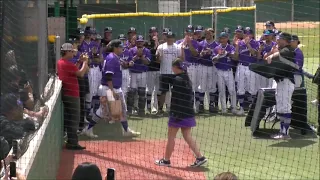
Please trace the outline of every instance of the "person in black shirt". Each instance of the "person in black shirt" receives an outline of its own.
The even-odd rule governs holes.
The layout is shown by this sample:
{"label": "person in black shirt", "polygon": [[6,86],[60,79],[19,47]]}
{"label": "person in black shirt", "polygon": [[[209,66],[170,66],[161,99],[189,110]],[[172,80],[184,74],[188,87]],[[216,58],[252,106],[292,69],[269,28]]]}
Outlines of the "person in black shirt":
{"label": "person in black shirt", "polygon": [[101,43],[105,45],[107,45],[112,39],[112,27],[105,27],[104,32],[104,36],[102,40],[101,38]]}
{"label": "person in black shirt", "polygon": [[191,135],[191,128],[196,126],[195,113],[193,107],[193,101],[194,97],[191,82],[186,72],[187,67],[185,63],[179,59],[176,59],[172,65],[172,70],[176,76],[172,80],[172,93],[171,102],[170,115],[168,125],[168,140],[165,155],[163,159],[157,160],[155,162],[156,165],[163,166],[171,166],[170,159],[173,152],[175,144],[175,140],[178,130],[181,129],[184,139],[194,153],[196,157],[196,161],[189,166],[193,167],[197,167],[202,165],[208,161],[200,152],[199,147],[194,140]]}
{"label": "person in black shirt", "polygon": [[[274,75],[274,79],[277,83],[276,94],[275,98],[276,100],[277,112],[277,116],[280,121],[280,133],[270,136],[274,139],[290,139],[289,133],[289,129],[291,121],[291,101],[292,95],[294,91],[294,74],[295,68],[289,69],[280,69],[279,67]],[[279,36],[277,41],[278,49],[273,48],[271,55],[265,58],[269,64],[272,62],[272,57],[279,54],[280,58],[283,58],[289,61],[295,63],[294,59],[295,55],[294,50],[290,45],[292,38],[291,34],[287,33],[281,33]]]}
{"label": "person in black shirt", "polygon": [[[146,47],[150,50],[151,54],[151,62],[150,62],[147,74],[147,113],[155,113],[151,110],[156,109],[156,106],[154,102],[154,105],[151,104],[152,100],[152,95],[154,91],[156,96],[157,94],[158,100],[160,95],[159,89],[160,63],[159,64],[156,60],[156,52],[157,48],[159,45],[158,33],[158,29],[155,27],[151,27],[149,30],[149,42],[146,43],[145,47]],[[153,101],[156,102],[156,100]]]}

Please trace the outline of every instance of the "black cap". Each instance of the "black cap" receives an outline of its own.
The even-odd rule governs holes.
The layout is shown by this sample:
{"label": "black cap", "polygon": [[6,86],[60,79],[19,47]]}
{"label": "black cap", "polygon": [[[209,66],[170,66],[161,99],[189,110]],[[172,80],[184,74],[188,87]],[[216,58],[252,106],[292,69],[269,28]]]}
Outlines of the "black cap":
{"label": "black cap", "polygon": [[165,35],[169,32],[171,32],[171,29],[169,28],[164,28],[163,31],[164,36]]}
{"label": "black cap", "polygon": [[123,47],[123,46],[122,42],[118,39],[114,39],[116,40],[111,40],[108,45],[110,48],[114,48]]}
{"label": "black cap", "polygon": [[292,35],[291,39],[292,37],[292,41],[298,41],[298,44],[300,44],[300,41],[298,36],[296,35]]}
{"label": "black cap", "polygon": [[235,32],[243,32],[244,30],[244,28],[240,25],[238,25],[235,30]]}
{"label": "black cap", "polygon": [[273,26],[274,27],[275,26],[274,22],[270,21],[267,21],[265,24],[265,26]]}
{"label": "black cap", "polygon": [[86,26],[84,30],[84,34],[87,35],[91,34],[91,26]]}
{"label": "black cap", "polygon": [[157,27],[150,27],[149,32],[150,33],[154,32],[158,32],[158,31]]}
{"label": "black cap", "polygon": [[281,39],[285,40],[290,42],[292,39],[292,38],[291,34],[283,32],[279,34],[278,38]]}
{"label": "black cap", "polygon": [[132,27],[130,27],[128,31],[128,33],[136,33],[136,28]]}
{"label": "black cap", "polygon": [[139,42],[144,42],[145,41],[143,36],[142,35],[138,35],[136,41]]}
{"label": "black cap", "polygon": [[80,28],[77,28],[76,33],[78,35],[83,35],[84,33],[84,29]]}
{"label": "black cap", "polygon": [[194,27],[192,25],[188,25],[185,30],[187,33],[193,33],[194,31]]}
{"label": "black cap", "polygon": [[120,34],[118,37],[119,40],[126,40],[126,38],[124,34]]}
{"label": "black cap", "polygon": [[91,28],[90,30],[91,34],[97,34],[97,32],[95,28]]}
{"label": "black cap", "polygon": [[112,27],[105,27],[104,32],[106,33],[107,32],[112,33]]}
{"label": "black cap", "polygon": [[250,27],[246,27],[244,31],[246,35],[247,34],[253,34],[254,32]]}
{"label": "black cap", "polygon": [[175,38],[175,34],[173,32],[169,31],[170,32],[167,32],[166,36],[167,34],[167,38]]}
{"label": "black cap", "polygon": [[196,25],[195,32],[200,32],[204,31],[204,30],[203,26],[199,25],[197,27]]}
{"label": "black cap", "polygon": [[225,32],[221,32],[219,35],[219,38],[225,37],[228,38],[229,36],[229,34]]}

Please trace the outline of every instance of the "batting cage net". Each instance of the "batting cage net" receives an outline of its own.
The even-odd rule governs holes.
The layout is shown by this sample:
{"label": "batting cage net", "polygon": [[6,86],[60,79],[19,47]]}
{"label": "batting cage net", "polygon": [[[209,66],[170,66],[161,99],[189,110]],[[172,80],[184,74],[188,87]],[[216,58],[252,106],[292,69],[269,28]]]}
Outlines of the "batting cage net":
{"label": "batting cage net", "polygon": [[153,179],[213,179],[217,180],[254,179],[319,179],[319,123],[320,63],[319,0],[122,0],[0,0],[1,74],[0,137],[1,179],[72,179],[76,180]]}

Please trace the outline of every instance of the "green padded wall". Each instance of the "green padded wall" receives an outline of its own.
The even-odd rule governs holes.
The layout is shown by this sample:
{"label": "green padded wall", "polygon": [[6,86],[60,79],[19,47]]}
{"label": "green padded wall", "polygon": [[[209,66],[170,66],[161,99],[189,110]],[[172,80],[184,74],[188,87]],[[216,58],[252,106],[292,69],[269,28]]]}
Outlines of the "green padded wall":
{"label": "green padded wall", "polygon": [[319,10],[320,5],[320,1],[318,0],[294,0],[294,20],[297,21],[320,21],[320,8]]}
{"label": "green padded wall", "polygon": [[290,0],[270,0],[266,1],[256,1],[257,18],[257,22],[264,22],[270,20],[276,22],[278,22],[291,21],[291,17],[292,11],[291,12],[292,6],[291,8],[292,1]]}
{"label": "green padded wall", "polygon": [[[228,27],[233,32],[233,30],[238,26],[236,25],[240,25],[244,27],[250,27],[253,29],[255,29],[255,11],[253,10],[249,10],[245,11],[239,11],[223,12],[217,13],[217,33],[221,32],[222,31],[224,27]],[[233,34],[232,32],[230,38],[233,38]]]}

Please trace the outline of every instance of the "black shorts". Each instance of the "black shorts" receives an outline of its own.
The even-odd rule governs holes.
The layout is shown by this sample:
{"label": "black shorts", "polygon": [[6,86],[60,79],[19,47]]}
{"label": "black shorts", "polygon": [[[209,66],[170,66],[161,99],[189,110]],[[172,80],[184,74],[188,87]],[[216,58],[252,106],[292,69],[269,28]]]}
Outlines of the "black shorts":
{"label": "black shorts", "polygon": [[161,74],[160,77],[160,91],[163,92],[168,92],[172,84],[173,78],[176,77],[172,74]]}

